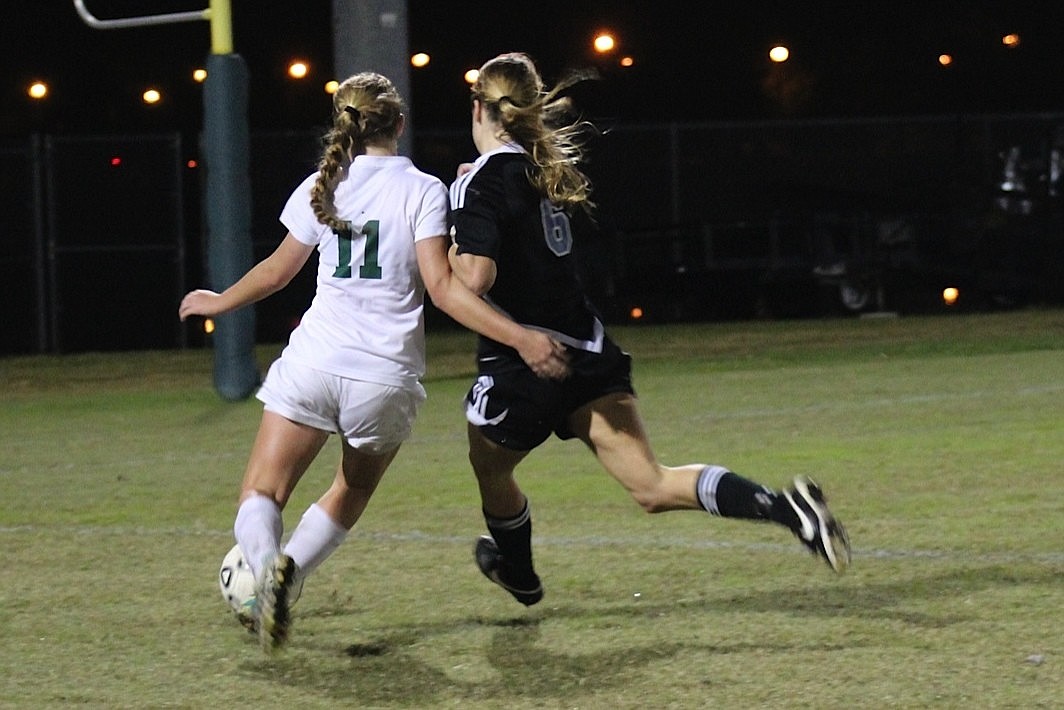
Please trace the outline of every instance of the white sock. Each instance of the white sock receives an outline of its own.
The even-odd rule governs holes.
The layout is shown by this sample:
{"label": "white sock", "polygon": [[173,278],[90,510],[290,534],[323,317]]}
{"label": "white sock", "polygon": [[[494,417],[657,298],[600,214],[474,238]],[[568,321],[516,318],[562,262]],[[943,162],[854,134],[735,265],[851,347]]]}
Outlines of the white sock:
{"label": "white sock", "polygon": [[348,531],[331,518],[318,504],[314,503],[306,510],[283,551],[293,559],[300,571],[300,576],[305,578],[336,550],[347,536]]}
{"label": "white sock", "polygon": [[283,522],[280,508],[272,498],[257,494],[249,497],[239,507],[234,525],[234,535],[252,571],[257,577],[264,561],[278,553],[283,529]]}

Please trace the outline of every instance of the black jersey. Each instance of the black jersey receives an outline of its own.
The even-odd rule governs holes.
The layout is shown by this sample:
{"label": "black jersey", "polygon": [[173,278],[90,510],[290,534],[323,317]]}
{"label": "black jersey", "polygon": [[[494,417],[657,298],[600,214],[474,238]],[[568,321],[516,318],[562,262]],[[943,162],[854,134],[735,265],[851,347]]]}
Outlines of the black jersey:
{"label": "black jersey", "polygon": [[537,192],[528,179],[528,172],[532,166],[526,152],[516,144],[507,145],[478,157],[472,170],[455,181],[450,188],[452,231],[459,253],[468,253],[494,259],[498,271],[494,284],[486,296],[518,323],[548,332],[567,345],[594,352],[602,351],[603,327],[586,298],[573,251],[573,233],[569,217]]}

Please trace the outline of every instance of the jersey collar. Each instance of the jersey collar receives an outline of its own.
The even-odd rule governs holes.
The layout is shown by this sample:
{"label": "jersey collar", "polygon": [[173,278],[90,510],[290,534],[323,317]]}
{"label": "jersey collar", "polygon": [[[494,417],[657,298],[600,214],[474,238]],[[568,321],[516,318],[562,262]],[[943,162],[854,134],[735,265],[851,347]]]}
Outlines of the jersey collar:
{"label": "jersey collar", "polygon": [[527,154],[526,150],[516,142],[507,142],[500,146],[480,155],[473,163],[477,166],[481,165],[494,155],[509,153],[514,153]]}

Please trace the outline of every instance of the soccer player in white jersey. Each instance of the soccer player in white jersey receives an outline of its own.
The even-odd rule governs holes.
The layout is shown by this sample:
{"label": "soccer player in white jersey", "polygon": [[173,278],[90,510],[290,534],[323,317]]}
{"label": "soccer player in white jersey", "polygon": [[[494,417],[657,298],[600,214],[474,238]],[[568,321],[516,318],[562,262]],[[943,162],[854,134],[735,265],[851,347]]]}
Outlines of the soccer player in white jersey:
{"label": "soccer player in white jersey", "polygon": [[464,165],[451,188],[454,245],[449,256],[456,275],[518,322],[543,330],[567,346],[571,373],[562,383],[539,378],[491,334],[482,334],[478,344],[478,376],[467,397],[469,450],[489,534],[475,542],[475,560],[482,573],[526,606],[539,602],[544,591],[534,567],[531,543],[532,522],[528,501],[515,479],[515,469],[528,453],[552,436],[583,441],[602,465],[648,513],[699,509],[714,515],[778,523],[793,532],[805,546],[838,572],[850,562],[850,545],[843,527],[827,508],[819,486],[803,475],[782,491],[773,490],[718,465],[665,466],[657,461],[641,421],[631,380],[631,357],[612,341],[585,295],[576,268],[569,212],[590,206],[591,185],[580,169],[579,125],[567,120],[567,102],[557,94],[566,84],[547,91],[531,58],[515,52],[496,57],[483,65],[472,88],[471,135],[480,155],[472,165]]}
{"label": "soccer player in white jersey", "polygon": [[[530,368],[543,377],[563,377],[568,370],[563,347],[547,335],[524,328],[502,316],[453,277],[448,261],[447,193],[442,181],[418,170],[408,158],[396,154],[404,122],[401,97],[386,76],[361,72],[343,82],[334,95],[335,114],[317,170],[296,187],[279,217],[288,232],[276,250],[221,293],[199,289],[186,294],[179,307],[179,317],[219,315],[260,300],[286,286],[317,249],[318,259],[316,295],[256,394],[265,407],[245,472],[234,527],[235,538],[256,576],[257,627],[264,649],[271,652],[286,642],[290,621],[289,605],[305,579],[339,546],[364,510],[382,476],[411,430],[425,393],[420,381],[425,371],[423,300],[426,289],[435,304],[463,325],[513,347]],[[332,486],[304,514],[282,551],[282,513],[289,496],[332,432],[340,434],[342,455]]]}

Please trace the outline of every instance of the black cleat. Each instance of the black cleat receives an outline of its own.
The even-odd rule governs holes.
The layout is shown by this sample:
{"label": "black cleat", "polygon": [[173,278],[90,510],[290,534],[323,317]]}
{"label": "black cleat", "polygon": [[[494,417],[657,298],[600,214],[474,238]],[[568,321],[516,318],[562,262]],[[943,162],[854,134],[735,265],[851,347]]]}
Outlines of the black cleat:
{"label": "black cleat", "polygon": [[850,543],[844,527],[835,518],[827,507],[822,491],[812,480],[804,476],[799,476],[794,479],[792,486],[782,491],[782,495],[797,514],[798,523],[793,532],[813,553],[821,557],[836,573],[841,573],[849,566],[851,559]]}
{"label": "black cleat", "polygon": [[476,542],[474,551],[476,564],[482,573],[490,580],[507,591],[518,601],[526,606],[530,606],[539,602],[543,597],[543,588],[537,575],[531,571],[528,581],[518,584],[509,582],[504,579],[509,573],[495,541],[489,536],[481,536]]}
{"label": "black cleat", "polygon": [[264,649],[268,654],[278,650],[286,643],[291,619],[290,605],[298,595],[296,588],[296,565],[290,556],[279,554],[267,563],[261,572],[256,591],[256,601],[259,639]]}

